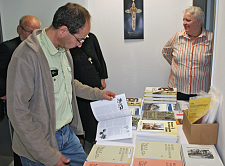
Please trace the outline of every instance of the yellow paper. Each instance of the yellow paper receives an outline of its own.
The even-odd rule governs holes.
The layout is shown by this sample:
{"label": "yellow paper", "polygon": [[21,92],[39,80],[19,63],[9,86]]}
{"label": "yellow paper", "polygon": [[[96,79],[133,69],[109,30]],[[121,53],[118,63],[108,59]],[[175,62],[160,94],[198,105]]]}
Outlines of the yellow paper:
{"label": "yellow paper", "polygon": [[178,143],[174,143],[158,142],[137,141],[136,141],[136,145],[135,149],[134,158],[144,158],[155,159],[172,160],[181,160],[180,152],[180,148]]}
{"label": "yellow paper", "polygon": [[133,147],[129,146],[121,146],[107,145],[103,145],[95,144],[92,149],[87,158],[87,161],[92,162],[105,162],[122,163],[126,163],[130,164],[132,160],[133,154]]}
{"label": "yellow paper", "polygon": [[206,114],[209,108],[211,97],[204,97],[200,96],[202,97],[197,97],[192,99],[191,97],[189,101],[189,106],[188,117],[191,124],[195,123],[198,120]]}

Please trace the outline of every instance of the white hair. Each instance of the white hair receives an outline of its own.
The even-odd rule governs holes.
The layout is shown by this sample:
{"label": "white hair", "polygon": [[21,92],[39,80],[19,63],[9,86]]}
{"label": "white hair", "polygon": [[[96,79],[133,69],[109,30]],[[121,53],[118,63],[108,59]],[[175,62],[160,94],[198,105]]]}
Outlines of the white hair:
{"label": "white hair", "polygon": [[204,21],[205,17],[204,18],[204,13],[200,7],[194,6],[189,6],[187,7],[183,10],[183,12],[184,14],[188,12],[194,15],[197,21],[200,20],[202,20],[202,27],[204,25]]}

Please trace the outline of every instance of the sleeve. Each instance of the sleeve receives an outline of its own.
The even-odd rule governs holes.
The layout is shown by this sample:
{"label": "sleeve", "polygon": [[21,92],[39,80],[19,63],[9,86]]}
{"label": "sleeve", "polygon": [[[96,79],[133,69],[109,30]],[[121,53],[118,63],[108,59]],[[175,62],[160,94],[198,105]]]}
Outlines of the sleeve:
{"label": "sleeve", "polygon": [[10,61],[12,53],[7,46],[3,43],[1,44],[0,45],[0,97],[5,96],[6,94],[6,83],[7,71],[8,65]]}
{"label": "sleeve", "polygon": [[[21,143],[29,154],[36,160],[41,163],[45,165],[56,164],[60,160],[61,154],[60,152],[52,147],[45,137],[41,129],[44,128],[43,123],[38,123],[40,122],[35,120],[37,120],[35,113],[31,111],[30,107],[32,107],[32,102],[36,101],[31,99],[34,98],[35,80],[35,74],[33,66],[31,67],[28,62],[21,58],[13,58],[9,65],[7,81],[7,101],[8,115],[11,122],[16,133],[16,138],[20,138],[19,139]],[[48,118],[43,117],[43,121]]]}
{"label": "sleeve", "polygon": [[87,85],[82,84],[82,83],[75,79],[74,78],[74,82],[75,88],[76,96],[82,98],[89,100],[99,100],[103,99],[103,97],[104,91],[99,89],[100,88],[93,88]]}
{"label": "sleeve", "polygon": [[95,50],[97,54],[97,57],[101,67],[101,71],[99,71],[99,75],[101,79],[107,79],[108,77],[107,69],[105,61],[100,47],[98,40],[94,34],[93,35],[93,39]]}
{"label": "sleeve", "polygon": [[174,45],[175,37],[176,39],[176,34],[172,37],[171,37],[164,47],[163,46],[162,53],[163,56],[167,61],[171,66],[173,55]]}

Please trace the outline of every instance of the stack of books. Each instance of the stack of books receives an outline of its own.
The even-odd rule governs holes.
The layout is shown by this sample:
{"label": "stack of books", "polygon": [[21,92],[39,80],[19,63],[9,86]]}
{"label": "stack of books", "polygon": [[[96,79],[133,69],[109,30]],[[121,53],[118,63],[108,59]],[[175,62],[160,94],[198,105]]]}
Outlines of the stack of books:
{"label": "stack of books", "polygon": [[216,149],[214,145],[205,145],[187,144],[182,144],[181,147],[181,158],[184,166],[224,166]]}
{"label": "stack of books", "polygon": [[171,104],[175,105],[177,100],[177,89],[175,88],[170,88],[154,87],[146,87],[146,88],[144,92],[143,103],[147,103],[164,104]]}
{"label": "stack of books", "polygon": [[138,141],[142,141],[161,142],[165,142],[176,143],[178,139],[178,128],[176,122],[172,120],[139,120],[138,124],[136,140]]}
{"label": "stack of books", "polygon": [[133,151],[134,147],[128,146],[121,146],[107,145],[103,145],[95,144],[90,152],[84,165],[85,166],[96,165],[96,162],[98,166],[100,165],[119,166],[128,166],[131,164],[133,156]]}
{"label": "stack of books", "polygon": [[140,98],[126,98],[127,104],[132,116],[132,129],[135,130],[137,129],[137,125],[139,120],[140,120],[141,110],[142,99]]}
{"label": "stack of books", "polygon": [[[143,120],[175,120],[174,116],[174,112],[172,110],[166,109],[167,108],[169,108],[166,106],[165,105],[166,108],[162,108],[156,106],[158,105],[152,104],[145,103],[147,104],[143,104],[142,119]],[[164,104],[166,105],[168,104]]]}
{"label": "stack of books", "polygon": [[154,142],[142,141],[138,141],[137,140],[134,154],[133,165],[136,166],[142,165],[147,166],[157,166],[161,165],[170,166],[183,166],[181,159],[180,152],[179,144],[177,143],[172,143]]}

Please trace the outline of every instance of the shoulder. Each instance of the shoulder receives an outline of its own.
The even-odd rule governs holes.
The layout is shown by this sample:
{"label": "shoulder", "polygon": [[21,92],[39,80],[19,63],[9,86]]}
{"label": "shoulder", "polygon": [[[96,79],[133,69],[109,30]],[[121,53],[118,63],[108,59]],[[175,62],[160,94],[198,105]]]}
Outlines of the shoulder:
{"label": "shoulder", "polygon": [[171,42],[175,42],[179,39],[177,38],[184,36],[185,32],[186,31],[182,30],[177,32],[168,40],[169,44]]}
{"label": "shoulder", "polygon": [[9,49],[7,50],[13,52],[18,46],[21,42],[20,38],[18,37],[12,39],[1,43],[0,46],[1,49]]}
{"label": "shoulder", "polygon": [[96,35],[90,32],[88,35],[90,40],[97,40],[97,39]]}
{"label": "shoulder", "polygon": [[93,33],[89,32],[88,36],[91,37],[96,37]]}
{"label": "shoulder", "polygon": [[[16,49],[13,54],[13,58],[14,57],[25,59],[30,59],[35,58],[35,59],[38,57],[33,55],[38,55],[42,53],[43,52],[40,45],[38,40],[36,34],[32,33],[34,34],[31,35],[19,45]],[[28,55],[30,56],[27,56]]]}
{"label": "shoulder", "polygon": [[209,31],[205,29],[203,29],[207,35],[209,35],[213,36],[213,32]]}
{"label": "shoulder", "polygon": [[184,29],[182,30],[181,30],[175,33],[174,36],[184,36],[186,34]]}

